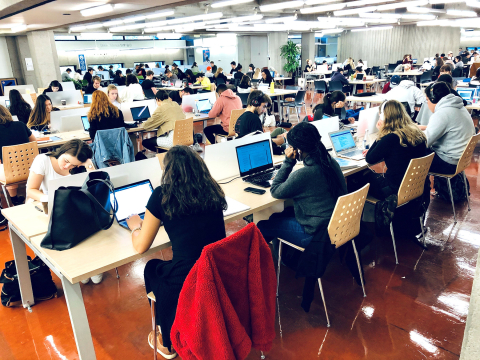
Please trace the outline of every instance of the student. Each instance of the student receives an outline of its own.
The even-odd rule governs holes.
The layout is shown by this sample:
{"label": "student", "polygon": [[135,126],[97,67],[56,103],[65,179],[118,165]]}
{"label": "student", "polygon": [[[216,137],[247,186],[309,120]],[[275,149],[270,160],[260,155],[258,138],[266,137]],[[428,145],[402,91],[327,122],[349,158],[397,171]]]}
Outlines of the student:
{"label": "student", "polygon": [[113,67],[114,69],[113,65],[110,65],[109,68],[109,75],[112,80],[115,76],[115,72],[114,74]]}
{"label": "student", "polygon": [[18,90],[12,89],[9,93],[10,106],[9,109],[11,115],[17,116],[18,120],[26,125],[27,124],[32,110],[30,105],[26,102]]}
{"label": "student", "polygon": [[190,84],[194,84],[196,82],[197,76],[194,74],[193,73],[191,69],[187,69],[185,72],[185,77],[188,83]]}
{"label": "student", "polygon": [[269,70],[267,69],[262,69],[261,72],[262,77],[259,82],[260,83],[264,83],[270,85],[273,80],[273,79]]}
{"label": "student", "polygon": [[413,61],[410,56],[411,55],[408,54],[404,55],[404,60],[403,58],[402,64],[408,64],[413,65]]}
{"label": "student", "polygon": [[455,59],[455,69],[460,68],[462,71],[463,73],[464,62],[463,64],[462,57],[460,56],[456,56]]}
{"label": "student", "polygon": [[435,60],[435,65],[432,76],[432,80],[434,80],[439,76],[441,67],[445,64],[444,63],[443,60],[439,57],[438,56]]}
{"label": "student", "polygon": [[56,92],[63,91],[63,88],[61,84],[56,80],[55,80],[51,82],[48,88],[47,88],[43,91],[43,95],[44,95],[50,92]]}
{"label": "student", "polygon": [[384,98],[388,100],[392,99],[401,102],[407,102],[410,106],[410,112],[412,115],[415,111],[415,104],[422,105],[426,100],[425,95],[422,90],[416,87],[414,82],[410,80],[401,80],[400,76],[395,75],[391,78],[390,85],[391,89],[388,93],[384,94]]}
{"label": "student", "polygon": [[262,77],[261,73],[260,68],[256,68],[254,73],[252,79],[260,79]]}
{"label": "student", "polygon": [[[175,64],[172,64],[172,70],[173,74],[177,76],[178,79],[183,80],[186,76],[181,69],[179,69],[177,64],[173,63]],[[166,68],[165,72],[167,72],[167,65]]]}
{"label": "student", "polygon": [[[26,126],[24,122],[18,121],[13,121],[12,115],[10,113],[5,107],[0,105],[0,181],[5,183],[5,178],[2,148],[5,146],[11,146],[36,141],[35,137],[32,133]],[[7,185],[6,188],[9,194],[11,201],[14,206],[22,204],[26,198],[17,195],[18,185]],[[10,97],[12,92],[18,90],[10,90]]]}
{"label": "student", "polygon": [[[217,79],[223,79],[223,80],[226,85],[227,81],[227,77],[223,74],[223,68],[219,67],[216,72],[215,71],[214,78],[215,82],[217,82]],[[218,82],[217,85],[218,87]]]}
{"label": "student", "polygon": [[[359,59],[357,64],[356,66],[356,70],[359,66],[362,70],[363,71],[364,71],[366,66],[364,64],[362,60],[360,59]],[[323,61],[326,63],[326,60]]]}
{"label": "student", "polygon": [[153,348],[154,336],[156,335],[159,354],[169,359],[176,357],[175,351],[171,346],[170,333],[175,317],[178,300],[183,283],[205,246],[226,237],[223,213],[227,206],[224,192],[211,176],[203,160],[191,148],[184,146],[175,146],[166,153],[161,185],[154,190],[146,207],[144,221],[136,214],[127,219],[127,223],[132,232],[132,241],[134,249],[139,253],[144,253],[150,248],[162,224],[173,246],[173,258],[170,262],[154,258],[148,262],[144,272],[146,293],[153,291],[157,300],[156,322],[158,326],[158,333],[151,331],[148,337],[149,344]]}
{"label": "student", "polygon": [[199,74],[199,69],[197,64],[198,63],[194,62],[191,68],[191,70],[195,76],[198,72]]}
{"label": "student", "polygon": [[193,90],[189,87],[187,87],[189,86],[185,87],[181,90],[179,92],[180,97],[183,98],[184,95],[189,95],[193,94]]}
{"label": "student", "polygon": [[66,71],[61,74],[62,82],[72,81],[71,80],[70,73],[73,71],[69,68],[67,68]]}
{"label": "student", "polygon": [[461,98],[463,102],[464,106],[466,106],[468,105],[467,101],[463,99],[453,87],[453,83],[454,79],[448,74],[444,74],[440,75],[436,82],[442,82],[446,83],[449,87],[452,94]]}
{"label": "student", "polygon": [[94,71],[94,69],[89,67],[83,78],[84,81],[85,79],[88,83],[89,84],[91,83]]}
{"label": "student", "polygon": [[181,106],[182,102],[182,99],[180,95],[179,91],[173,90],[175,91],[170,91],[168,94],[169,99],[175,102]]}
{"label": "student", "polygon": [[[321,137],[316,127],[311,124],[302,122],[293,127],[287,134],[287,139],[290,146],[285,151],[285,159],[280,170],[274,178],[270,191],[273,198],[280,199],[293,199],[293,207],[286,208],[283,212],[273,214],[269,219],[258,222],[257,226],[267,242],[273,241],[274,249],[278,249],[278,237],[304,248],[309,244],[318,231],[326,231],[335,207],[338,197],[347,194],[346,182],[338,163],[331,157],[321,141]],[[292,171],[298,161],[303,161],[304,166],[295,171]]]}
{"label": "student", "polygon": [[125,84],[125,80],[126,80],[121,70],[117,70],[115,73],[115,76],[113,80],[113,83],[117,84],[119,86],[124,86]]}
{"label": "student", "polygon": [[144,130],[149,131],[157,129],[157,137],[143,140],[142,145],[150,151],[156,152],[156,146],[166,147],[168,148],[172,147],[175,121],[185,119],[186,117],[181,108],[177,103],[168,98],[168,96],[166,92],[162,90],[158,90],[155,96],[157,107],[151,117],[143,125]]}
{"label": "student", "polygon": [[207,91],[211,91],[211,83],[209,78],[205,76],[205,74],[201,72],[197,74],[197,80],[194,85],[202,85],[202,90]]}
{"label": "student", "polygon": [[119,110],[121,106],[121,105],[119,101],[118,90],[116,86],[112,84],[109,84],[107,88],[107,95],[110,102],[112,104],[118,108]]}
{"label": "student", "polygon": [[141,86],[144,91],[148,89],[152,90],[152,91],[154,95],[157,91],[157,89],[153,81],[154,73],[152,70],[148,70],[146,73],[146,77],[144,81],[142,82]]}
{"label": "student", "polygon": [[102,88],[101,85],[101,80],[99,76],[95,76],[92,78],[92,82],[90,83],[85,91],[85,94],[93,94],[96,90],[100,90]]}
{"label": "student", "polygon": [[241,81],[241,80],[244,75],[242,71],[242,65],[239,63],[236,68],[236,71],[234,75],[234,80],[236,80]]}
{"label": "student", "polygon": [[250,64],[249,65],[249,72],[253,73],[252,74],[254,73],[256,68],[255,67],[252,63]]}
{"label": "student", "polygon": [[480,86],[480,67],[478,68],[477,68],[475,76],[472,77],[470,83],[473,85]]}
{"label": "student", "polygon": [[[379,132],[376,140],[366,153],[366,160],[368,164],[376,164],[384,160],[387,168],[385,174],[378,174],[372,171],[365,172],[365,183],[371,183],[369,193],[380,200],[384,200],[393,195],[395,197],[388,200],[391,202],[389,212],[393,212],[396,206],[396,197],[402,181],[411,160],[415,158],[419,158],[427,155],[426,143],[427,141],[425,134],[417,127],[408,115],[404,107],[399,101],[393,100],[387,100],[379,107],[379,121],[377,125]],[[384,206],[388,207],[388,203]]]}
{"label": "student", "polygon": [[447,55],[447,57],[449,60],[453,60],[454,59],[453,55],[453,51],[449,51]]}
{"label": "student", "polygon": [[263,132],[263,127],[260,118],[261,115],[264,114],[267,109],[272,103],[270,97],[259,90],[253,90],[250,94],[247,100],[247,107],[245,111],[238,119],[235,127],[235,131],[239,134],[237,138],[239,138],[257,131]]}
{"label": "student", "polygon": [[137,76],[143,76],[145,79],[146,75],[146,72],[144,68],[143,69],[144,65],[145,64],[139,64],[137,70]]}
{"label": "student", "polygon": [[[441,66],[439,77],[443,75],[449,75],[451,78],[452,76],[452,72],[451,68],[448,64]],[[451,85],[452,89],[456,90],[457,86],[457,80],[456,80],[452,78],[452,82]],[[438,82],[438,79],[437,80]]]}
{"label": "student", "polygon": [[233,74],[236,70],[235,71],[236,67],[236,63],[237,62],[233,61],[230,63],[231,67],[230,74]]}
{"label": "student", "polygon": [[217,67],[214,63],[214,61],[210,61],[211,71],[214,75],[215,74],[217,70]]}
{"label": "student", "polygon": [[355,70],[354,78],[355,80],[358,74],[363,74],[364,78],[366,75],[366,74],[362,67],[360,66],[358,66]]}
{"label": "student", "polygon": [[177,75],[176,75],[169,70],[167,70],[166,72],[165,70],[165,75],[168,80],[169,81],[173,80],[177,80],[178,79]]}
{"label": "student", "polygon": [[240,93],[250,93],[251,90],[250,77],[244,74],[237,88],[237,92]]}
{"label": "student", "polygon": [[50,115],[51,111],[55,111],[59,109],[53,108],[50,98],[46,95],[39,95],[36,101],[35,106],[31,114],[27,124],[27,127],[32,130],[42,131],[50,127]]}
{"label": "student", "polygon": [[353,59],[350,57],[343,63],[344,67],[343,67],[345,71],[353,70],[355,66]]}
{"label": "student", "polygon": [[308,64],[306,64],[304,72],[310,72],[314,71],[314,68],[311,60],[309,59],[307,59],[306,62]]}
{"label": "student", "polygon": [[106,130],[125,127],[124,119],[122,111],[117,108],[116,106],[111,103],[107,95],[102,91],[95,91],[92,96],[92,104],[87,114],[90,125],[89,131],[90,139],[94,140],[97,130]]}
{"label": "student", "polygon": [[204,129],[204,133],[211,145],[215,143],[215,135],[228,135],[230,119],[232,110],[242,109],[242,101],[232,90],[228,89],[226,84],[220,84],[217,88],[218,97],[208,115],[211,118],[220,118],[222,124],[219,124],[208,126]]}
{"label": "student", "polygon": [[105,68],[104,70],[103,65],[102,67],[101,65],[97,67],[98,71],[100,72],[101,71],[105,71]]}
{"label": "student", "polygon": [[411,70],[411,66],[410,63],[405,63],[407,64],[399,64],[394,70],[394,72],[407,72]]}
{"label": "student", "polygon": [[83,77],[81,69],[77,69],[76,71],[75,69],[75,72],[73,76],[73,79],[80,82],[83,80]]}
{"label": "student", "polygon": [[429,85],[426,89],[427,101],[429,109],[433,113],[426,128],[427,143],[429,148],[436,153],[429,171],[444,174],[454,174],[459,160],[467,144],[475,133],[473,122],[471,116],[463,105],[462,99],[452,94],[447,84],[440,82]]}
{"label": "student", "polygon": [[121,95],[121,98],[122,102],[132,102],[135,100],[143,100],[145,99],[142,87],[141,86],[138,82],[138,78],[134,75],[133,74],[129,74],[126,78],[126,88]]}
{"label": "student", "polygon": [[130,74],[134,74],[133,73],[131,69],[126,69],[126,76]]}
{"label": "student", "polygon": [[355,118],[341,119],[342,111],[345,105],[345,101],[346,97],[344,93],[340,91],[332,91],[334,92],[328,93],[324,96],[323,103],[317,104],[313,110],[314,116],[314,121],[318,120],[322,120],[324,115],[327,115],[331,117],[339,116],[340,122],[344,124],[351,124],[355,123]]}

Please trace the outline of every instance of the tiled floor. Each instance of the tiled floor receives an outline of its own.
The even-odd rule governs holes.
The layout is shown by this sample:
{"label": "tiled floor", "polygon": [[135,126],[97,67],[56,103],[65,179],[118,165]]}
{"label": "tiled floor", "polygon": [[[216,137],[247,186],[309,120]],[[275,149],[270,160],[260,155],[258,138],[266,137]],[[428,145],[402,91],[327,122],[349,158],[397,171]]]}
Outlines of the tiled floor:
{"label": "tiled floor", "polygon": [[[346,267],[335,257],[322,280],[332,327],[327,328],[321,299],[318,293],[308,315],[300,307],[303,279],[296,280],[292,271],[282,266],[278,313],[276,325],[277,334],[273,348],[267,355],[267,359],[367,359],[372,360],[459,359],[477,254],[480,246],[480,183],[478,179],[480,151],[476,151],[473,162],[467,172],[471,187],[472,212],[468,212],[465,202],[457,205],[459,223],[453,226],[451,205],[433,197],[426,219],[428,230],[428,250],[424,251],[408,239],[397,237],[397,247],[400,264],[395,266],[391,237],[375,238],[362,254],[365,272],[367,297],[363,298],[361,288],[354,283]],[[147,335],[150,329],[150,314],[143,283],[143,271],[146,261],[160,254],[156,254],[119,268],[121,278],[117,281],[114,271],[107,272],[102,283],[82,285],[82,290],[98,359],[151,359],[153,354],[147,343]],[[59,298],[36,304],[31,314],[22,308],[0,308],[0,360],[13,360],[78,359],[75,343],[66,305],[59,280],[55,278],[59,293]],[[0,265],[13,258],[8,232],[0,232]],[[245,226],[244,220],[228,224],[228,235]],[[248,359],[260,359],[260,353],[253,349]],[[164,255],[171,256],[171,251],[164,251]]]}

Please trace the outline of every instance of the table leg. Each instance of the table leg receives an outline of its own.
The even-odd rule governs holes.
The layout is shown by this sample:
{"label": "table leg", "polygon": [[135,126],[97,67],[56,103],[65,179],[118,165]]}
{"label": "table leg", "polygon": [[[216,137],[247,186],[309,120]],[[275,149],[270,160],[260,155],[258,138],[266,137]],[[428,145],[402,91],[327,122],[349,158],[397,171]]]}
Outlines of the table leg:
{"label": "table leg", "polygon": [[25,243],[22,239],[12,228],[12,224],[9,224],[9,229],[13,252],[17,271],[18,279],[21,295],[23,307],[28,308],[31,312],[30,306],[33,306],[35,303],[31,284],[31,280],[29,271],[28,262],[26,251],[26,247]]}
{"label": "table leg", "polygon": [[352,95],[353,97],[356,93],[356,86],[358,85],[354,84],[353,85],[353,91]]}
{"label": "table leg", "polygon": [[203,125],[202,137],[203,141],[202,139],[203,144],[206,144],[206,139],[207,141],[205,134],[204,135],[204,130],[207,126],[207,123],[208,119],[204,119],[202,123]]}
{"label": "table leg", "polygon": [[72,284],[63,276],[61,278],[66,301],[69,313],[79,356],[79,360],[95,360],[96,358],[94,347],[87,316],[80,287],[80,283]]}
{"label": "table leg", "polygon": [[279,112],[280,118],[280,122],[283,122],[283,111],[280,101],[280,96],[275,97],[277,98],[277,104]]}

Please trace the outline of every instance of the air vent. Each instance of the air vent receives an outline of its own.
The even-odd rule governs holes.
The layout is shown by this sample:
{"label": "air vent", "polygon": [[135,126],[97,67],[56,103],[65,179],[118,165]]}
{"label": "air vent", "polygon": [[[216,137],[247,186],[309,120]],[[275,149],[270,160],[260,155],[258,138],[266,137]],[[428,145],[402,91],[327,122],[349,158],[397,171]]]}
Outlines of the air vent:
{"label": "air vent", "polygon": [[433,6],[432,4],[432,9],[436,9],[441,10],[445,9],[445,4],[434,4]]}

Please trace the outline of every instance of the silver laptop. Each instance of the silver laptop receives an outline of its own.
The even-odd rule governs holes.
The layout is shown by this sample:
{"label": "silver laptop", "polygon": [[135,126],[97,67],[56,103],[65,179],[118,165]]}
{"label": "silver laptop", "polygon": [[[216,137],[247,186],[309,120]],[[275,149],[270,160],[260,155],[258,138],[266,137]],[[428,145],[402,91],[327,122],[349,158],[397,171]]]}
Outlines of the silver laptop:
{"label": "silver laptop", "polygon": [[73,115],[71,116],[65,116],[61,117],[60,125],[58,130],[60,131],[58,132],[64,132],[75,131],[83,129],[83,127],[80,123],[79,120],[81,116],[79,115]]}
{"label": "silver laptop", "polygon": [[355,142],[352,134],[350,130],[348,129],[329,133],[329,136],[333,147],[337,155],[343,157],[348,158],[354,160],[359,160],[364,159],[363,150],[358,149]]}

